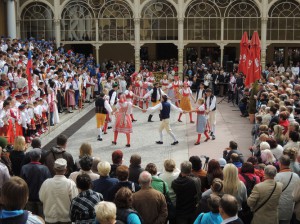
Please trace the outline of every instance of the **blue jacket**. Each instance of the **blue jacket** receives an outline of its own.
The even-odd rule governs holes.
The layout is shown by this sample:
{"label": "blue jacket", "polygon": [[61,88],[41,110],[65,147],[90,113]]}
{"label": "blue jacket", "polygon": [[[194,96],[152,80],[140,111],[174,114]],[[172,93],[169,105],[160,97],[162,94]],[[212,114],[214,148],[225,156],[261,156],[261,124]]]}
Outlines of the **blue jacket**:
{"label": "blue jacket", "polygon": [[97,192],[102,194],[105,201],[107,201],[109,196],[109,192],[111,188],[119,182],[118,179],[114,178],[112,178],[108,176],[105,177],[101,176],[100,178],[94,181],[93,182],[93,190]]}
{"label": "blue jacket", "polygon": [[195,224],[220,224],[223,220],[220,214],[219,213],[215,213],[210,212],[206,213],[201,213],[197,218],[194,223]]}

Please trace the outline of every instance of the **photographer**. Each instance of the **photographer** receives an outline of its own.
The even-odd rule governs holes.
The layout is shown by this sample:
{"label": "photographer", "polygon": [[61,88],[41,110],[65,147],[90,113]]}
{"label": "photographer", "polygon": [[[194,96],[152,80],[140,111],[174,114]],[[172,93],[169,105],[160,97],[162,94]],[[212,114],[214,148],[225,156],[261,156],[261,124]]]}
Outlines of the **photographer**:
{"label": "photographer", "polygon": [[248,88],[245,88],[242,99],[240,101],[238,105],[241,112],[241,115],[239,116],[246,117],[248,116],[248,110],[247,106],[249,101],[250,96],[250,92]]}
{"label": "photographer", "polygon": [[237,149],[238,147],[237,143],[234,141],[230,141],[229,143],[229,147],[224,150],[223,153],[223,158],[228,162],[226,163],[230,162],[231,156],[234,153],[238,154],[241,163],[245,163],[244,162],[243,154]]}

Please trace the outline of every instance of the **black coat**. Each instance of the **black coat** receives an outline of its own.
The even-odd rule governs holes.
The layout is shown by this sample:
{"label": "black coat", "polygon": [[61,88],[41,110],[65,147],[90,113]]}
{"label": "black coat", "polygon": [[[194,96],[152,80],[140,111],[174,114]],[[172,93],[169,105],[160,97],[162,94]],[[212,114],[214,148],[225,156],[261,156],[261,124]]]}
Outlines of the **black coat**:
{"label": "black coat", "polygon": [[129,176],[128,180],[138,184],[138,181],[140,173],[144,171],[143,167],[142,169],[140,165],[136,166],[130,165],[129,168]]}

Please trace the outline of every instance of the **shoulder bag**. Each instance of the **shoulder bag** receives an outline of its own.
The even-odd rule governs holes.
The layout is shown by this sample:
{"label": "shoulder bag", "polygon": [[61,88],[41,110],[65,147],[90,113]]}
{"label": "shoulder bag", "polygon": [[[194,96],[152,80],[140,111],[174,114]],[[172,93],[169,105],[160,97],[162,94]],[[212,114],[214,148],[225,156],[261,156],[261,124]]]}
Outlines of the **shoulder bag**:
{"label": "shoulder bag", "polygon": [[275,185],[271,193],[267,199],[253,212],[255,213],[256,212],[264,206],[269,200],[273,194],[277,186],[277,182],[275,182]]}

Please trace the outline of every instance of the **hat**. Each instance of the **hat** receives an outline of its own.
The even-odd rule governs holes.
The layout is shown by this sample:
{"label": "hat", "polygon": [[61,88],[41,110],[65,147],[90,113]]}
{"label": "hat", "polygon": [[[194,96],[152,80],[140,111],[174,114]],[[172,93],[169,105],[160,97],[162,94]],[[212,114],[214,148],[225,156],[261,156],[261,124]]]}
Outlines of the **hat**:
{"label": "hat", "polygon": [[113,152],[112,155],[112,159],[113,163],[118,164],[122,161],[123,157],[123,152],[121,150],[117,150]]}
{"label": "hat", "polygon": [[113,83],[112,87],[114,88],[118,87],[118,83]]}
{"label": "hat", "polygon": [[24,104],[20,104],[22,105],[18,106],[19,111],[20,110],[24,110],[25,106]]}
{"label": "hat", "polygon": [[18,99],[22,99],[22,95],[20,94],[14,96],[16,97],[14,98]]}
{"label": "hat", "polygon": [[270,146],[268,142],[261,142],[260,145],[260,150],[270,149]]}
{"label": "hat", "polygon": [[218,161],[218,162],[220,165],[220,167],[224,168],[227,163],[225,159],[224,158],[220,158]]}
{"label": "hat", "polygon": [[55,159],[54,165],[54,169],[58,170],[62,170],[61,171],[67,168],[67,161],[65,159],[61,158],[60,158],[56,160]]}

